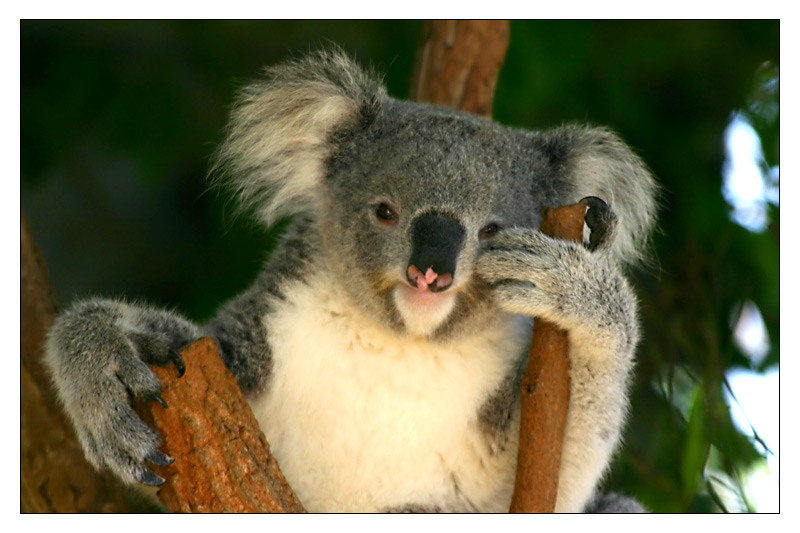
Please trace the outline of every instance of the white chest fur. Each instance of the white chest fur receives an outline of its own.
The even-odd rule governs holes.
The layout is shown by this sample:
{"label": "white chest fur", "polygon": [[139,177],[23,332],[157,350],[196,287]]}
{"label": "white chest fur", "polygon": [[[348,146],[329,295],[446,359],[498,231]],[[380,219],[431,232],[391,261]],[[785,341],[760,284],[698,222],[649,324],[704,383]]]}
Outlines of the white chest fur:
{"label": "white chest fur", "polygon": [[506,511],[511,498],[516,458],[516,434],[504,451],[493,449],[478,424],[478,411],[509,371],[519,350],[520,329],[513,320],[499,330],[483,332],[457,343],[439,346],[423,339],[398,336],[368,319],[325,279],[318,279],[289,291],[292,297],[267,317],[273,361],[273,374],[267,392],[251,400],[253,410],[289,483],[309,511],[376,511],[410,505],[437,506],[445,510]]}

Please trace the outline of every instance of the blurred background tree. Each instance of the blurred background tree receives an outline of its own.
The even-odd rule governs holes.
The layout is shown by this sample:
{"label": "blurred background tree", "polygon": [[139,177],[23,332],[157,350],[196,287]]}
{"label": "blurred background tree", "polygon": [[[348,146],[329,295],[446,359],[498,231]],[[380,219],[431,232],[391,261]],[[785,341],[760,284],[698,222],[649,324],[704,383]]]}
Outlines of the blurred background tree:
{"label": "blurred background tree", "polygon": [[[663,185],[659,233],[652,242],[652,265],[634,274],[641,299],[644,335],[633,393],[633,408],[623,447],[605,486],[632,494],[657,513],[756,509],[746,480],[769,459],[773,471],[778,463],[761,436],[733,423],[729,379],[738,372],[775,373],[779,362],[778,93],[779,21],[516,21],[511,23],[511,41],[496,91],[494,117],[503,124],[535,129],[576,121],[609,126],[620,133],[645,160]],[[207,189],[204,179],[214,147],[222,140],[227,112],[237,88],[256,75],[261,67],[333,42],[384,74],[391,96],[406,98],[422,27],[420,21],[134,21],[22,21],[21,26],[21,205],[49,268],[53,284],[62,304],[93,294],[139,299],[173,307],[200,321],[251,282],[276,237],[236,215],[227,198]],[[738,196],[722,185],[744,161],[751,174],[749,205],[736,204]],[[764,323],[763,342],[748,345],[745,325]],[[762,407],[745,412],[751,421],[777,410],[777,394]]]}

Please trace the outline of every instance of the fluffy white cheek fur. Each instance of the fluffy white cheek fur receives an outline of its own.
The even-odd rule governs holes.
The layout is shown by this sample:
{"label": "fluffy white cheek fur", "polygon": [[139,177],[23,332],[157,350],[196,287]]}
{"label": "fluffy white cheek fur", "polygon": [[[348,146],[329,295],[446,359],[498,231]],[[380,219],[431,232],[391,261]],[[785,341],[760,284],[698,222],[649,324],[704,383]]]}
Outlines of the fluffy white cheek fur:
{"label": "fluffy white cheek fur", "polygon": [[455,304],[456,294],[453,290],[437,293],[426,291],[421,291],[406,285],[398,285],[394,290],[393,296],[395,304],[402,317],[409,332],[420,335],[429,335],[445,321],[452,311]]}

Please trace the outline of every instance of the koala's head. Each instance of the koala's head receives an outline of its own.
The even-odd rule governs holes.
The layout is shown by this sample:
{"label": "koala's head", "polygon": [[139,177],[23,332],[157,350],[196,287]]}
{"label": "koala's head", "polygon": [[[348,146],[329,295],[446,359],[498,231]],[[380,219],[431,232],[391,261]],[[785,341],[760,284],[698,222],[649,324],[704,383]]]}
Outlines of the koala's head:
{"label": "koala's head", "polygon": [[417,334],[443,333],[489,306],[491,296],[472,271],[483,243],[507,226],[533,224],[539,215],[529,202],[530,192],[514,197],[511,158],[497,157],[515,149],[513,137],[493,122],[445,109],[387,99],[368,123],[338,136],[334,151],[328,161],[324,191],[320,198],[320,231],[327,248],[337,256],[331,260],[345,269],[339,273],[353,289],[362,304],[390,319],[395,325]]}
{"label": "koala's head", "polygon": [[[312,217],[325,260],[337,281],[368,313],[398,329],[425,336],[444,335],[458,326],[473,326],[493,313],[490,290],[472,271],[484,243],[506,227],[538,227],[542,207],[570,203],[585,195],[614,196],[599,185],[584,192],[570,175],[591,159],[584,133],[590,130],[566,129],[548,135],[505,128],[488,120],[441,107],[389,99],[381,83],[339,52],[321,52],[298,61],[267,69],[264,79],[245,88],[232,115],[228,139],[219,152],[219,165],[226,167],[229,181],[245,206],[252,208],[267,225],[284,216],[298,214]],[[602,137],[599,143],[616,148],[616,139],[601,130],[592,130]]]}

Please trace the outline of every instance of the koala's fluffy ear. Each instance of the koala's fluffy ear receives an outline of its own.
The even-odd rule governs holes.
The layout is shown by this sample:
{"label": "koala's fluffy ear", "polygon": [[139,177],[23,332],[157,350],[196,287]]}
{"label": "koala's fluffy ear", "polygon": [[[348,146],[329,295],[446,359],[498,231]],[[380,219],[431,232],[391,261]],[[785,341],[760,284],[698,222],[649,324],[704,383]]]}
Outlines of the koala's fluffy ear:
{"label": "koala's fluffy ear", "polygon": [[325,175],[325,163],[333,148],[334,135],[365,124],[378,113],[386,97],[385,89],[377,78],[367,73],[338,49],[318,52],[296,61],[265,69],[263,78],[245,87],[241,92],[231,114],[227,139],[218,151],[212,175],[232,189],[243,207],[252,210],[268,226],[281,217],[303,212],[314,213],[316,204],[316,194]]}
{"label": "koala's fluffy ear", "polygon": [[646,243],[655,225],[657,210],[656,198],[658,189],[655,181],[643,162],[615,133],[605,128],[570,125],[552,130],[546,138],[546,145],[550,154],[565,154],[566,158],[555,156],[553,161],[559,161],[568,174],[567,181],[570,185],[570,196],[565,203],[573,203],[587,196],[597,196],[608,202],[618,219],[618,231],[611,248],[616,259],[623,264],[633,264],[641,261],[645,258]]}

